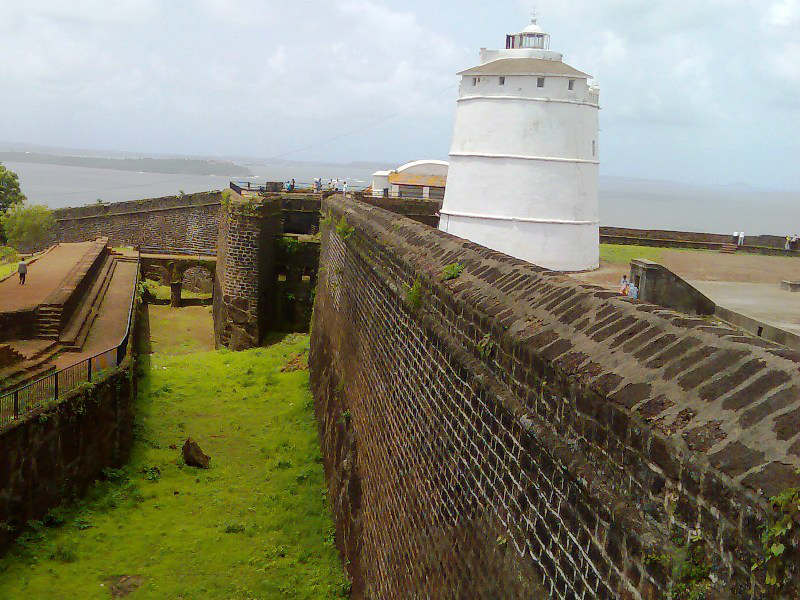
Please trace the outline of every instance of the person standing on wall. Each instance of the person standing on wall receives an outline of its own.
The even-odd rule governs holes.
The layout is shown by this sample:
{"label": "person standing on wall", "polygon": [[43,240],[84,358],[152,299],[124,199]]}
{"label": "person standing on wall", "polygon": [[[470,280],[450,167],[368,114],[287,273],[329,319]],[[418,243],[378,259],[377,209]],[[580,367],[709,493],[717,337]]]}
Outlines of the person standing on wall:
{"label": "person standing on wall", "polygon": [[21,260],[18,266],[19,284],[24,286],[26,279],[27,269],[27,265],[25,261]]}
{"label": "person standing on wall", "polygon": [[624,295],[628,294],[627,293],[628,288],[629,284],[626,274],[623,274],[619,285],[619,292]]}

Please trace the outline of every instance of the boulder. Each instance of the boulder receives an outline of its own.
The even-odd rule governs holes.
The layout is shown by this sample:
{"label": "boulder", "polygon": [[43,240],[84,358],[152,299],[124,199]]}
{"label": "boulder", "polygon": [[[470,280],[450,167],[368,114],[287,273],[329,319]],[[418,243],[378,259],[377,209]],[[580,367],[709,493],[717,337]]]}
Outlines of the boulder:
{"label": "boulder", "polygon": [[190,438],[187,438],[182,448],[182,454],[184,462],[189,466],[197,467],[206,469],[209,468],[210,457],[204,453],[198,444]]}

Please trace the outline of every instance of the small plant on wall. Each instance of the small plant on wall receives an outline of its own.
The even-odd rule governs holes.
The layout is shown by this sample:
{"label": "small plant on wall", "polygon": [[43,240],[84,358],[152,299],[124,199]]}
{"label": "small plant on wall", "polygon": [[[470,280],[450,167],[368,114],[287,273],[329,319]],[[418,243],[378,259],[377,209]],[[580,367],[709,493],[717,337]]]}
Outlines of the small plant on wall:
{"label": "small plant on wall", "polygon": [[337,233],[341,236],[344,241],[350,238],[354,232],[354,228],[348,224],[344,216],[342,216],[336,225],[336,229]]}
{"label": "small plant on wall", "polygon": [[422,304],[422,286],[421,281],[418,277],[412,286],[406,286],[406,300],[413,310],[418,310]]}
{"label": "small plant on wall", "polygon": [[445,266],[442,272],[442,280],[446,281],[458,278],[462,273],[464,269],[463,265],[459,263],[453,263]]}
{"label": "small plant on wall", "polygon": [[800,488],[789,488],[770,499],[773,508],[776,512],[775,517],[764,527],[761,538],[764,557],[752,566],[753,571],[764,569],[764,582],[773,589],[779,589],[787,583],[787,566],[796,558],[792,549],[791,537],[800,517]]}

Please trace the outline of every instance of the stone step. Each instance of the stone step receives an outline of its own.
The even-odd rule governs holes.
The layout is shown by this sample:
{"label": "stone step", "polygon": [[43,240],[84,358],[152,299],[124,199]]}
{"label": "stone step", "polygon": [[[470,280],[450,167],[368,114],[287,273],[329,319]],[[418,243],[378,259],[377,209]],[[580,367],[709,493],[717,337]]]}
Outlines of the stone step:
{"label": "stone step", "polygon": [[92,324],[97,316],[99,308],[113,277],[117,259],[113,257],[108,257],[97,277],[92,287],[76,310],[72,318],[65,328],[60,337],[60,341],[66,346],[68,351],[79,351],[88,336]]}

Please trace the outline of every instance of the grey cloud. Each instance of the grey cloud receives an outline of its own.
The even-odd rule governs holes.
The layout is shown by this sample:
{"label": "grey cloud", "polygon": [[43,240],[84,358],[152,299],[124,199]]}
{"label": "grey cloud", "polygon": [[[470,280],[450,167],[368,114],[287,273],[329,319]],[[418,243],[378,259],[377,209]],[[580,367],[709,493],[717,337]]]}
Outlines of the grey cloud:
{"label": "grey cloud", "polygon": [[[447,0],[435,4],[418,0],[199,0],[39,1],[1,0],[4,17],[0,22],[0,76],[4,106],[0,114],[0,139],[55,145],[163,152],[273,156],[295,148],[312,148],[290,156],[297,159],[374,160],[445,156],[449,145],[457,84],[456,71],[475,64],[480,45],[501,46],[506,32],[523,27],[530,2],[503,4]],[[552,34],[553,48],[564,52],[568,62],[595,75],[601,87],[602,171],[610,174],[717,181],[738,180],[800,187],[800,181],[785,148],[797,148],[800,85],[799,0],[695,0],[681,4],[640,0],[539,0],[540,22]],[[746,165],[730,174],[732,157]],[[767,145],[762,142],[764,130],[775,131]]]}

